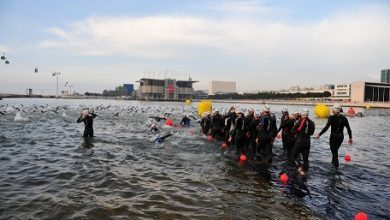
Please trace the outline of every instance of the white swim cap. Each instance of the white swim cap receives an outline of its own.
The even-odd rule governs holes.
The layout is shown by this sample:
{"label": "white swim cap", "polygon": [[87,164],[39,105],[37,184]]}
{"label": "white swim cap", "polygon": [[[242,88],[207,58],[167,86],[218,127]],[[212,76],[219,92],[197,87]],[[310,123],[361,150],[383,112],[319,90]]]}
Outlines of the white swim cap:
{"label": "white swim cap", "polygon": [[284,112],[288,112],[288,109],[286,107],[282,107],[282,110],[280,111]]}
{"label": "white swim cap", "polygon": [[304,116],[308,116],[309,114],[309,110],[307,108],[303,108],[302,111],[301,115],[302,114]]}
{"label": "white swim cap", "polygon": [[268,105],[264,105],[263,110],[265,112],[270,112],[270,106]]}

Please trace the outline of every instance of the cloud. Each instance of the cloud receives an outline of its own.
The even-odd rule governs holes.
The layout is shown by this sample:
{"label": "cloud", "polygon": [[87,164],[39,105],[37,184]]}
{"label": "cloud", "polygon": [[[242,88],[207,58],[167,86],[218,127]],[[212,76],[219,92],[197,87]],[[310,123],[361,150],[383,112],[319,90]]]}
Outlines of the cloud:
{"label": "cloud", "polygon": [[218,6],[213,7],[214,10],[226,12],[231,13],[268,13],[274,10],[270,7],[265,5],[260,2],[256,1],[230,1],[232,2],[227,2],[216,5]]}

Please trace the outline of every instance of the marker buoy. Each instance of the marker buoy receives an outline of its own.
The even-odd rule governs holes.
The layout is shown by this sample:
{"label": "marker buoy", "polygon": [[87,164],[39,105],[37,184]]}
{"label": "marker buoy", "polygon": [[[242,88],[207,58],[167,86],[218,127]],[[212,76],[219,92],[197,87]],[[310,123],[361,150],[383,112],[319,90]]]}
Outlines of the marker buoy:
{"label": "marker buoy", "polygon": [[172,119],[167,119],[166,122],[167,127],[168,126],[172,126],[173,124],[173,123]]}
{"label": "marker buoy", "polygon": [[323,104],[317,104],[314,109],[314,112],[317,117],[322,118],[328,118],[330,113],[329,107]]}
{"label": "marker buoy", "polygon": [[284,183],[286,183],[287,182],[289,178],[287,174],[286,173],[282,173],[280,176],[280,181]]}
{"label": "marker buoy", "polygon": [[344,158],[346,162],[347,160],[348,162],[351,161],[351,156],[348,154],[346,154]]}
{"label": "marker buoy", "polygon": [[368,220],[368,215],[366,213],[362,212],[358,212],[357,215],[356,213],[354,219],[357,220]]}
{"label": "marker buoy", "polygon": [[278,133],[277,136],[278,139],[281,139],[282,138],[282,134],[280,133]]}
{"label": "marker buoy", "polygon": [[241,154],[240,157],[240,162],[243,162],[247,160],[247,156],[245,154]]}
{"label": "marker buoy", "polygon": [[225,143],[222,143],[221,145],[221,149],[225,149],[229,146]]}
{"label": "marker buoy", "polygon": [[210,134],[207,139],[210,141],[214,140],[213,139],[213,138]]}

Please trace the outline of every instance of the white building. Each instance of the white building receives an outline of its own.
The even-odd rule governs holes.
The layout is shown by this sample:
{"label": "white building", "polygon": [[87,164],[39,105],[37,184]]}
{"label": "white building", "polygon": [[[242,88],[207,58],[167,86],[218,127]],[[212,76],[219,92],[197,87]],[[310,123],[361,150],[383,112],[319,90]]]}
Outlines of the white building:
{"label": "white building", "polygon": [[235,93],[236,91],[236,82],[234,81],[212,81],[210,82],[209,91],[209,95],[221,94],[228,93]]}

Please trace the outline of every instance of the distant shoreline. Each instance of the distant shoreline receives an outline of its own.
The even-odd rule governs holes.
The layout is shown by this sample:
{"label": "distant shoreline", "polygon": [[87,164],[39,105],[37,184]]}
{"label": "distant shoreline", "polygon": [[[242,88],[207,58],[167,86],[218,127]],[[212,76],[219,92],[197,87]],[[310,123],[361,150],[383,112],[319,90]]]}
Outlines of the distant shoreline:
{"label": "distant shoreline", "polygon": [[[373,108],[381,108],[390,109],[390,102],[367,102],[363,103],[343,102],[331,102],[313,101],[291,100],[265,100],[267,99],[260,100],[247,100],[249,99],[242,100],[230,99],[226,100],[206,99],[192,99],[192,102],[199,102],[203,100],[209,100],[215,103],[226,103],[253,104],[257,104],[261,105],[265,104],[288,105],[303,105],[314,106],[320,103],[325,105],[330,106],[334,105],[334,103],[338,103],[346,107],[350,107]],[[118,97],[96,96],[67,96],[63,97],[59,97],[59,99],[91,99],[114,100],[126,100],[152,102],[160,102],[158,101],[167,102],[183,102],[183,100],[136,100],[123,97]],[[26,96],[14,97],[3,97],[3,99],[18,98],[45,98],[56,99],[52,96],[30,96],[24,95]]]}

